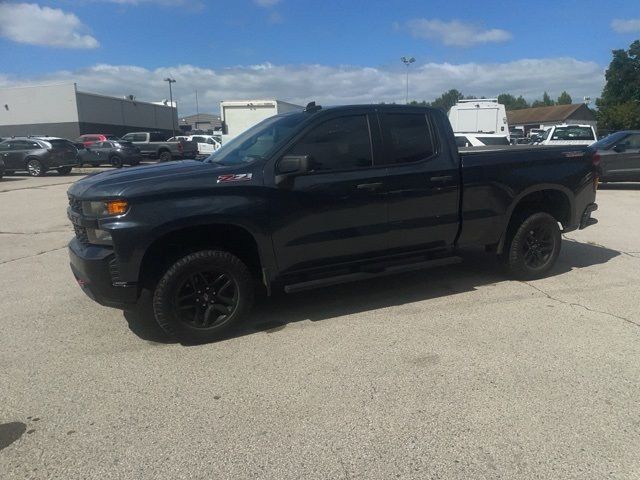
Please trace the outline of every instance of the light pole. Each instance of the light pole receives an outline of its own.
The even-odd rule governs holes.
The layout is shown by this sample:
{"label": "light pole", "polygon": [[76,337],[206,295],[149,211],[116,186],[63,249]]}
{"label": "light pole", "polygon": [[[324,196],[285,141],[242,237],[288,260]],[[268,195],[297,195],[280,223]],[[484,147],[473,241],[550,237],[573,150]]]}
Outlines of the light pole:
{"label": "light pole", "polygon": [[172,83],[176,83],[176,80],[169,77],[168,77],[163,80],[167,81],[169,85],[170,95],[170,104],[171,108],[172,126],[173,137],[175,137],[175,123],[174,106],[172,98]]}
{"label": "light pole", "polygon": [[409,57],[403,56],[402,58],[401,56],[401,61],[405,64],[407,68],[406,71],[406,102],[404,103],[408,104],[409,92],[409,65],[415,62],[415,58],[413,57]]}

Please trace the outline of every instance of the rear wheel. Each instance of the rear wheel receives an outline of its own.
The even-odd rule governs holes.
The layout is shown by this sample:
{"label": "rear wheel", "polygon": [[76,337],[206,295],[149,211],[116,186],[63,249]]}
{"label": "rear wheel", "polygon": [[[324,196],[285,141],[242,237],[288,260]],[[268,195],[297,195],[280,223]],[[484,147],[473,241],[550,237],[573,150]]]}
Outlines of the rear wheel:
{"label": "rear wheel", "polygon": [[44,175],[45,171],[44,167],[38,159],[32,158],[27,161],[26,166],[28,172],[30,176],[38,177]]}
{"label": "rear wheel", "polygon": [[172,161],[172,156],[171,152],[167,151],[162,151],[159,155],[159,161],[162,162]]}
{"label": "rear wheel", "polygon": [[561,233],[556,219],[548,213],[535,213],[523,218],[521,222],[513,231],[510,241],[503,257],[511,274],[517,279],[526,280],[540,278],[546,275],[555,263],[560,252],[561,246]]}
{"label": "rear wheel", "polygon": [[175,262],[164,274],[155,288],[153,299],[153,307],[156,319],[161,328],[183,341],[199,343],[215,340],[247,316],[253,303],[254,297],[253,279],[247,266],[239,259],[228,252],[211,250],[203,250],[188,255]]}
{"label": "rear wheel", "polygon": [[116,168],[122,168],[123,164],[123,163],[122,159],[118,156],[117,155],[113,155],[110,159],[111,164]]}
{"label": "rear wheel", "polygon": [[57,169],[57,172],[61,175],[68,175],[72,170],[72,166],[64,166],[66,167],[61,167]]}

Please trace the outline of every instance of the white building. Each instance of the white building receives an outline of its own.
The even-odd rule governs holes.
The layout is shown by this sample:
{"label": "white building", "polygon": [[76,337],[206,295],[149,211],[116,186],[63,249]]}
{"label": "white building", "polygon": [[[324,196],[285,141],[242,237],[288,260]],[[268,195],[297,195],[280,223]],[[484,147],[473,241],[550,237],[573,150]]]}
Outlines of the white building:
{"label": "white building", "polygon": [[78,91],[75,83],[63,84],[0,88],[0,137],[28,135],[47,135],[73,139],[84,133],[100,133],[122,135],[131,131],[160,131],[170,136],[174,125],[178,126],[176,109],[166,105],[143,102],[129,96],[120,98]]}

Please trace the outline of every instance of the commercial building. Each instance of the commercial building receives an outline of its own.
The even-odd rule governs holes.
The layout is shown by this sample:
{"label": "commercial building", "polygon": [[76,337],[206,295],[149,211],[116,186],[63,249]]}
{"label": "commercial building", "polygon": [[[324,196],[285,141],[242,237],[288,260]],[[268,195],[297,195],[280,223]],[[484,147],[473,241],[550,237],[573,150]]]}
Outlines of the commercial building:
{"label": "commercial building", "polygon": [[179,129],[185,133],[202,132],[208,134],[212,134],[217,131],[220,131],[222,127],[220,116],[206,113],[199,113],[179,118]]}
{"label": "commercial building", "polygon": [[581,124],[592,125],[595,129],[598,125],[593,111],[584,103],[577,104],[561,105],[531,108],[507,111],[508,124],[512,128],[523,128],[526,135],[531,128],[544,128],[560,124]]}
{"label": "commercial building", "polygon": [[176,108],[169,105],[142,102],[131,96],[120,98],[79,91],[75,83],[66,83],[53,85],[0,88],[0,137],[27,135],[48,135],[74,139],[84,133],[103,133],[121,135],[133,131],[160,131],[170,137],[174,126],[178,128],[177,113]]}

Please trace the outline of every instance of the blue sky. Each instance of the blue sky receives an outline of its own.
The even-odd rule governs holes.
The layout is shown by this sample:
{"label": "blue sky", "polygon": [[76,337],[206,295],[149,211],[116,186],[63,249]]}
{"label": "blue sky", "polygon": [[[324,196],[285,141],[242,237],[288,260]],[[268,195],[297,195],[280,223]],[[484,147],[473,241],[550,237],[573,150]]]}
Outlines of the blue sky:
{"label": "blue sky", "polygon": [[403,94],[401,55],[414,55],[418,61],[412,67],[412,98],[430,100],[448,88],[459,88],[463,93],[489,96],[506,91],[534,99],[547,89],[553,96],[566,89],[576,97],[599,95],[612,48],[625,48],[640,35],[640,4],[632,0],[604,1],[583,0],[520,2],[355,0],[351,1],[259,0],[206,1],[162,0],[61,0],[32,3],[0,2],[0,58],[5,59],[0,66],[0,85],[77,81],[79,89],[109,94],[134,93],[140,98],[154,100],[165,94],[161,76],[167,74],[177,77],[176,92],[185,114],[194,109],[195,88],[204,104],[201,110],[214,111],[219,100],[227,98],[276,97],[299,101],[318,99],[327,103],[402,100]]}

